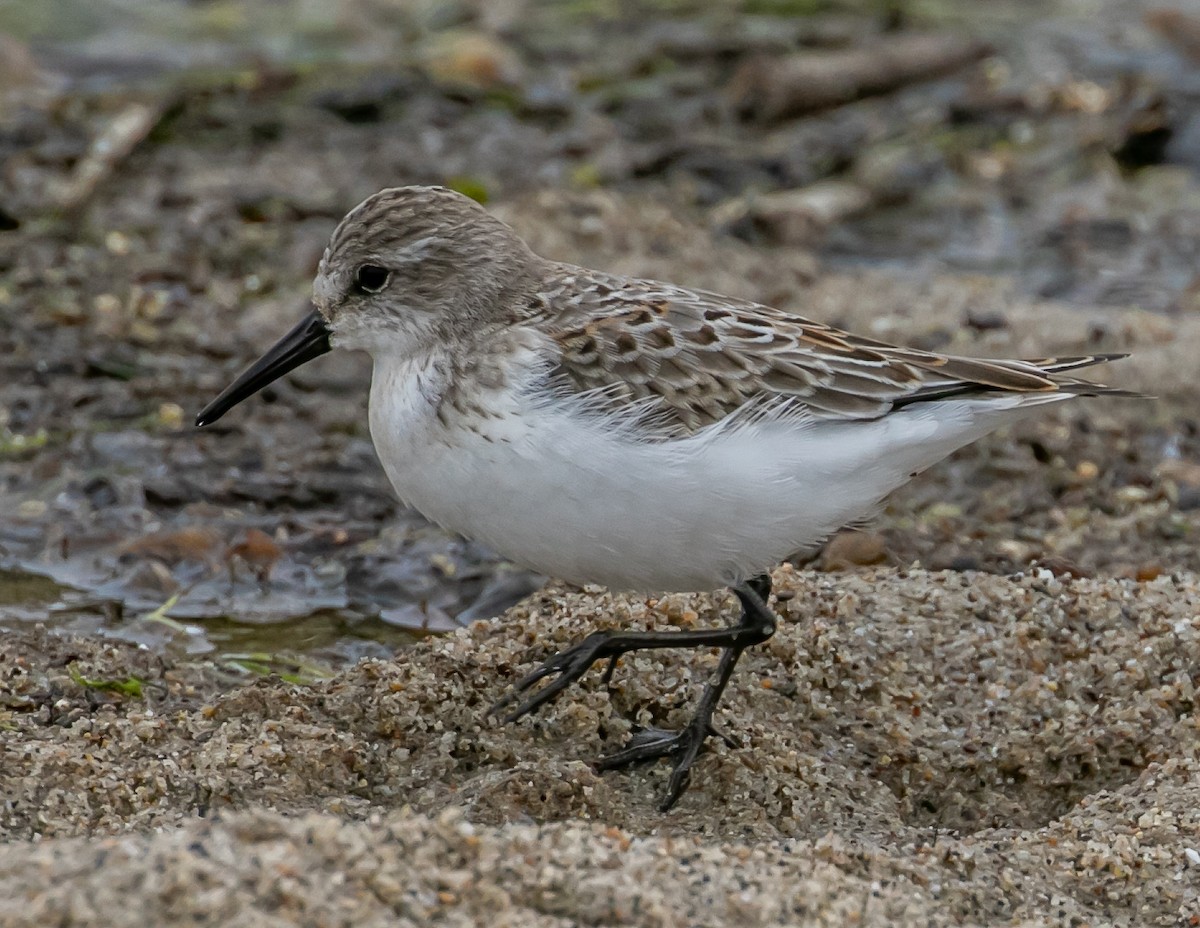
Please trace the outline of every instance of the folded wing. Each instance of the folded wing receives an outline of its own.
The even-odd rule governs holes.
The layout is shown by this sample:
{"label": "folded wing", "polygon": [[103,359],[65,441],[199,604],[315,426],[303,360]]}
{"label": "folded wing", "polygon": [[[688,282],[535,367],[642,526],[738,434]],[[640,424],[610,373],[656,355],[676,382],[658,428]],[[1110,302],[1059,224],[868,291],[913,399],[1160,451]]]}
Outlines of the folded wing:
{"label": "folded wing", "polygon": [[594,391],[615,406],[649,403],[678,430],[690,433],[760,404],[818,418],[873,419],[913,403],[967,395],[1029,393],[1101,394],[1126,392],[1062,375],[1069,371],[1122,357],[1110,354],[1031,360],[995,360],[959,357],[886,344],[758,304],[649,281],[631,281],[566,267],[558,286],[550,285],[539,297],[534,309],[543,314],[561,351],[559,375],[577,391]]}

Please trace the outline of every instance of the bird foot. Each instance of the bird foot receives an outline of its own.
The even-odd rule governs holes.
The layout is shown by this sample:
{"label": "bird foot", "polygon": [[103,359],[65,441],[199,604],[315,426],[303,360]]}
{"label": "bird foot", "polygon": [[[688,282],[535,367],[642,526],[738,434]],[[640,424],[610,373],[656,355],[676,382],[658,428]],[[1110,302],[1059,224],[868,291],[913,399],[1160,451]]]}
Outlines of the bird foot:
{"label": "bird foot", "polygon": [[652,727],[636,731],[622,750],[598,759],[593,765],[597,771],[601,772],[669,756],[674,757],[675,762],[665,795],[658,809],[664,813],[672,807],[687,787],[691,768],[709,737],[718,737],[731,749],[738,748],[737,743],[713,726],[710,718],[696,716],[686,727],[676,732]]}
{"label": "bird foot", "polygon": [[501,721],[506,724],[534,712],[584,675],[594,663],[605,658],[610,658],[610,665],[605,676],[606,683],[611,676],[612,668],[619,653],[613,646],[617,637],[610,632],[600,631],[591,634],[571,647],[550,657],[540,667],[517,682],[511,691],[495,703],[490,710],[491,714],[498,714],[506,710],[534,685],[548,676],[556,675],[554,679],[505,715]]}

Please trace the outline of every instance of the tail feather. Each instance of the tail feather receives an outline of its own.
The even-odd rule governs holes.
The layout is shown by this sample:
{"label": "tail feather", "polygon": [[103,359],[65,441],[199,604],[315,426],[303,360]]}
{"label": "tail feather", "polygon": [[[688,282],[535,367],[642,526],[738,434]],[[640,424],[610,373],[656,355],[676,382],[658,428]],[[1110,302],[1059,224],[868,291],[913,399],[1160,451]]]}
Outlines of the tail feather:
{"label": "tail feather", "polygon": [[1077,369],[1124,359],[1128,357],[1129,353],[1101,353],[1092,355],[1057,358],[1031,359],[1022,361],[1021,363],[1035,367],[1048,374],[1055,374]]}
{"label": "tail feather", "polygon": [[1106,396],[1144,398],[1144,394],[1075,378],[1061,377],[1063,373],[1128,357],[1126,353],[1103,353],[1093,355],[1023,360],[1003,359],[998,360],[948,357],[935,370],[945,377],[930,381],[912,394],[897,401],[895,407],[968,395],[1004,393],[1038,393],[1048,395]]}

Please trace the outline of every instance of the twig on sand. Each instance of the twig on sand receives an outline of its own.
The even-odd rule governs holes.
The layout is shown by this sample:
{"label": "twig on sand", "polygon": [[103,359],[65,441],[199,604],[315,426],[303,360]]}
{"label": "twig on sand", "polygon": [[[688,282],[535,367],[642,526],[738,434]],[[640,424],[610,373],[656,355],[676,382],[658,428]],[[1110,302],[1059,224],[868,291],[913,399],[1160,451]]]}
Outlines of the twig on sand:
{"label": "twig on sand", "polygon": [[106,179],[110,177],[157,125],[166,109],[165,103],[132,102],[122,107],[95,138],[86,153],[75,166],[69,177],[64,180],[55,192],[55,199],[59,207],[65,210],[74,209],[86,203]]}
{"label": "twig on sand", "polygon": [[909,34],[888,36],[857,48],[836,51],[810,50],[783,57],[756,57],[749,60],[736,71],[727,89],[727,95],[739,117],[766,121],[778,120],[803,113],[844,104],[869,95],[883,93],[905,84],[931,79],[954,71],[989,54],[991,49],[985,42],[970,37],[942,34]]}

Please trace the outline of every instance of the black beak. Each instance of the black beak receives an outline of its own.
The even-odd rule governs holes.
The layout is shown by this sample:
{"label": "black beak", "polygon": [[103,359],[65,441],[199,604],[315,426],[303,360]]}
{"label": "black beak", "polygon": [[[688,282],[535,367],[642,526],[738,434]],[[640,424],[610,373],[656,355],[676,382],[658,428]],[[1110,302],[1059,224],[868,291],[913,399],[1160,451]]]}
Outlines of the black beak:
{"label": "black beak", "polygon": [[321,315],[313,309],[304,319],[247,369],[228,387],[199,413],[195,421],[197,427],[207,426],[215,422],[236,405],[299,366],[330,351],[330,329]]}

